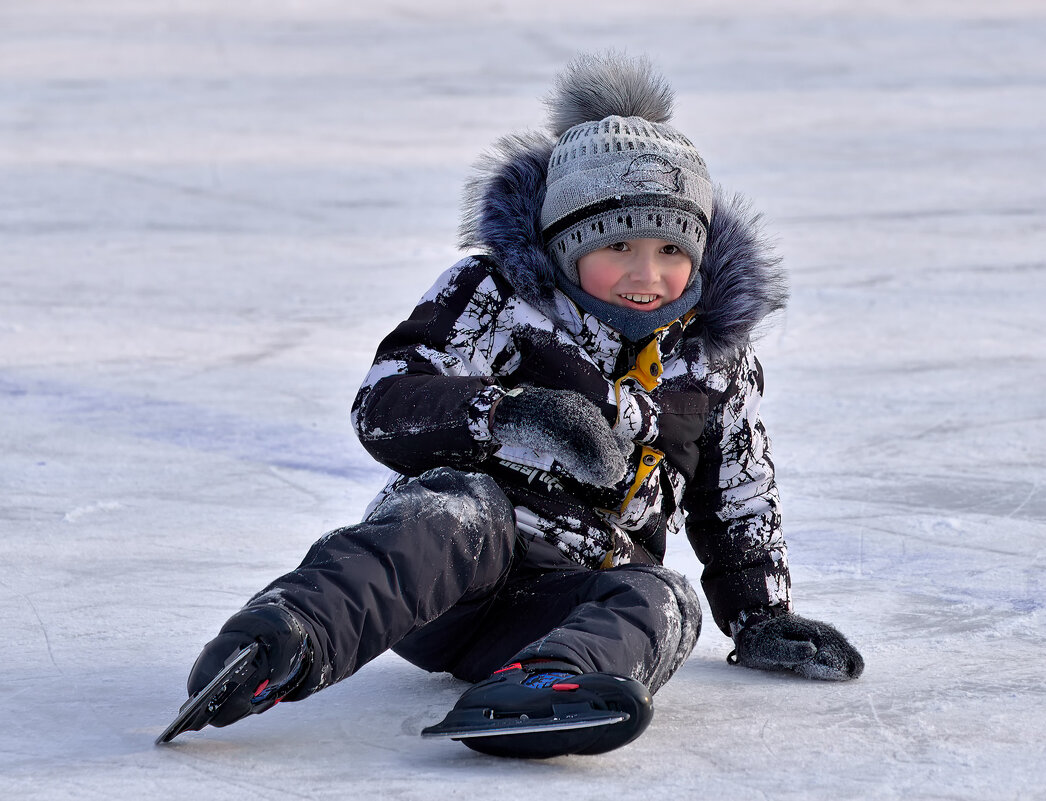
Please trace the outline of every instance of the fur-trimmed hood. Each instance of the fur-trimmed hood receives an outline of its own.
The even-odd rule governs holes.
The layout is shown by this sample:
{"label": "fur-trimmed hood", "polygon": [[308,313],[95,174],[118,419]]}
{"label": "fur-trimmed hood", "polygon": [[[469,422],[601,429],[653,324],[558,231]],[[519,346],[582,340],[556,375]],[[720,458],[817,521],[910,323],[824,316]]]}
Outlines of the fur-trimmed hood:
{"label": "fur-trimmed hood", "polygon": [[[542,133],[529,133],[502,138],[478,163],[474,177],[466,184],[459,242],[462,248],[486,251],[498,264],[501,272],[524,300],[546,311],[552,309],[556,283],[556,267],[543,245],[540,222],[549,160],[555,141]],[[700,275],[703,289],[695,310],[699,314],[688,330],[702,339],[709,356],[723,356],[746,345],[759,321],[786,304],[788,286],[779,260],[761,232],[760,217],[740,195],[729,196],[717,186]]]}

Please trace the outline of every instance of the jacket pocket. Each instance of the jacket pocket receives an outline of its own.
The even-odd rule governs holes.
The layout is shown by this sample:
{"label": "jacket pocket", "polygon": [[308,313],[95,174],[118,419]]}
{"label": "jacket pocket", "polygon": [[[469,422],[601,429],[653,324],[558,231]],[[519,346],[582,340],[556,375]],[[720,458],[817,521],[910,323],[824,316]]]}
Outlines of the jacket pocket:
{"label": "jacket pocket", "polygon": [[702,434],[709,410],[709,399],[702,392],[656,392],[654,398],[660,410],[658,417],[659,433],[653,444],[684,477],[689,482],[695,474],[699,460],[698,441]]}

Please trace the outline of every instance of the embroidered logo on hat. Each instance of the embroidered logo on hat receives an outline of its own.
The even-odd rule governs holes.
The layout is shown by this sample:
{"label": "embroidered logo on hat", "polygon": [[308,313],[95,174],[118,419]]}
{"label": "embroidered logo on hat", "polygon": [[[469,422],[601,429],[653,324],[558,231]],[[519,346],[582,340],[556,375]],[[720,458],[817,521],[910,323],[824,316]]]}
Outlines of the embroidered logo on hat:
{"label": "embroidered logo on hat", "polygon": [[621,178],[622,182],[645,192],[670,193],[677,193],[682,191],[681,170],[666,159],[658,155],[652,154],[645,154],[633,160],[625,174]]}

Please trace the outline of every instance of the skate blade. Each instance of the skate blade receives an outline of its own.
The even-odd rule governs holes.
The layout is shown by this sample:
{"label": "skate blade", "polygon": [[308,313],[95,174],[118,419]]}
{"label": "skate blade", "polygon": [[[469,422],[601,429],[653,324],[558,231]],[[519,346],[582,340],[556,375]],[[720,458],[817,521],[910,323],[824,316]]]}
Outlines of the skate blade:
{"label": "skate blade", "polygon": [[447,725],[443,723],[423,729],[420,736],[427,738],[446,737],[457,740],[471,738],[526,734],[598,727],[627,721],[631,716],[624,712],[607,712],[584,716],[540,719],[500,718],[473,724]]}
{"label": "skate blade", "polygon": [[243,678],[237,673],[251,663],[259,647],[256,642],[239,652],[229,664],[210,682],[198,693],[187,700],[181,707],[177,716],[155,741],[156,746],[167,743],[185,731],[201,729],[212,718],[220,703],[212,710],[207,709],[219,696],[228,695],[238,687]]}

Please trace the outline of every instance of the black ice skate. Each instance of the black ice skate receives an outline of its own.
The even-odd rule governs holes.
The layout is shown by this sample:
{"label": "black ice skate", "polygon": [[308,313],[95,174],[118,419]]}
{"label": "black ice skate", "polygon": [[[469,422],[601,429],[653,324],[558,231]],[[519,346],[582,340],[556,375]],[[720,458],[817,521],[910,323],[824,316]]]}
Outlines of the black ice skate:
{"label": "black ice skate", "polygon": [[156,745],[165,744],[186,731],[198,731],[207,725],[221,706],[237,689],[254,675],[255,669],[252,663],[259,649],[259,645],[255,643],[238,652],[205,688],[185,702],[174,720],[155,741]]}
{"label": "black ice skate", "polygon": [[424,737],[450,737],[477,751],[491,755],[525,758],[546,758],[569,754],[598,754],[623,746],[638,737],[650,722],[653,711],[650,693],[639,681],[604,673],[580,674],[572,665],[554,662],[542,662],[531,665],[512,664],[467,690],[443,721],[422,731]]}

